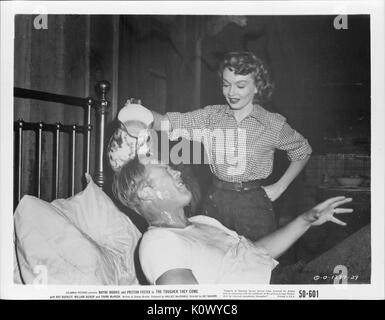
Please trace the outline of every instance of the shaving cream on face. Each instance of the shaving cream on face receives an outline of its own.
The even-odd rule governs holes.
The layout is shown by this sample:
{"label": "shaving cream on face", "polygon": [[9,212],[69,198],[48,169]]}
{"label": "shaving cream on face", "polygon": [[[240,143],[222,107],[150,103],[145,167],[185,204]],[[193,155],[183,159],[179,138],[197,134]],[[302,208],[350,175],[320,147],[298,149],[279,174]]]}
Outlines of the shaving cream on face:
{"label": "shaving cream on face", "polygon": [[174,221],[174,220],[169,212],[165,211],[162,211],[162,215],[163,213],[167,218],[168,219],[168,223],[173,223]]}
{"label": "shaving cream on face", "polygon": [[160,191],[156,191],[156,194],[159,199],[163,200],[164,199],[162,193]]}
{"label": "shaving cream on face", "polygon": [[162,212],[168,216],[169,216],[169,212],[173,212],[175,209],[175,204],[170,194],[167,190],[161,190],[163,191],[157,190],[155,193],[156,195],[161,201],[162,202],[158,203],[158,207]]}
{"label": "shaving cream on face", "polygon": [[164,199],[170,199],[170,195],[169,191],[165,190],[163,193],[164,197]]}

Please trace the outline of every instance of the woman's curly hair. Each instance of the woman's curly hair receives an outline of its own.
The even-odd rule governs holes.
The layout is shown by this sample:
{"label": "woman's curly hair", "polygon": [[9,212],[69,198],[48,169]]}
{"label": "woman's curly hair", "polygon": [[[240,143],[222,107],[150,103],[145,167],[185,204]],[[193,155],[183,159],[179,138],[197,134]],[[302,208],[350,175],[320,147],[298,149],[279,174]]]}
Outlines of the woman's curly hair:
{"label": "woman's curly hair", "polygon": [[257,88],[257,92],[254,97],[254,102],[260,104],[264,104],[268,102],[271,98],[272,94],[274,90],[274,84],[271,78],[270,73],[266,66],[261,59],[257,58],[252,52],[230,52],[225,54],[224,58],[220,66],[218,73],[221,79],[223,75],[223,71],[227,68],[232,71],[236,74],[242,75],[253,74],[255,84]]}

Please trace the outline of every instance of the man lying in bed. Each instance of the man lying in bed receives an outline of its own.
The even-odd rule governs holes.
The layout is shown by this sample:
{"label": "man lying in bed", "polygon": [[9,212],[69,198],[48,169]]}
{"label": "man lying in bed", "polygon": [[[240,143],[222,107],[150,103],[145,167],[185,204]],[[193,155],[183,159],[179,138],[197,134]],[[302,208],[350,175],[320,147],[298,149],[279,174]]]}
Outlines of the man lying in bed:
{"label": "man lying in bed", "polygon": [[123,139],[116,136],[116,144],[112,138],[109,145],[110,162],[115,172],[113,184],[113,190],[115,195],[125,206],[129,207],[145,218],[149,225],[148,229],[144,234],[140,245],[139,254],[142,268],[150,284],[198,284],[259,283],[266,284],[270,282],[271,272],[277,264],[276,259],[282,254],[311,227],[330,221],[342,225],[346,225],[334,216],[335,214],[352,212],[352,209],[337,208],[349,202],[351,198],[339,197],[331,198],[299,216],[289,224],[269,235],[255,242],[250,241],[225,227],[215,219],[202,215],[186,218],[183,208],[191,201],[191,193],[185,186],[178,171],[173,170],[167,165],[151,162],[143,163],[137,155],[119,163],[119,170],[116,170],[116,163],[112,159]]}

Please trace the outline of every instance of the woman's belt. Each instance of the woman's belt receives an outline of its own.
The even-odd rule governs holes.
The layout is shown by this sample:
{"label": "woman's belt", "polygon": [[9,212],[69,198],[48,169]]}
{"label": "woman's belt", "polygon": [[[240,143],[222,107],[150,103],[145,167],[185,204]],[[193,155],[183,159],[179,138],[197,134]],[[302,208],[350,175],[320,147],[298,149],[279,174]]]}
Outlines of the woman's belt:
{"label": "woman's belt", "polygon": [[262,181],[264,180],[255,180],[244,182],[229,182],[217,179],[216,177],[213,177],[213,184],[217,187],[221,189],[237,191],[239,192],[246,191],[254,189],[256,189],[262,186]]}

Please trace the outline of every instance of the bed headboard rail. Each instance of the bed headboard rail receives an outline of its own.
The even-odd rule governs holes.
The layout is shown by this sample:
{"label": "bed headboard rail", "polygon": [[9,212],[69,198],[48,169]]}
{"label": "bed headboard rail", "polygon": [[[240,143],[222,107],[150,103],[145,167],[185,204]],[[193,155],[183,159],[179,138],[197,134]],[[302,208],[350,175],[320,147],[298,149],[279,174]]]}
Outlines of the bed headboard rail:
{"label": "bed headboard rail", "polygon": [[[42,136],[44,131],[49,131],[54,133],[54,183],[54,197],[58,198],[59,182],[59,153],[61,141],[60,136],[61,131],[69,134],[71,138],[71,171],[70,183],[71,195],[75,194],[76,138],[76,133],[83,133],[85,136],[85,170],[88,174],[90,170],[91,140],[91,131],[96,132],[96,168],[94,176],[95,182],[99,187],[103,188],[105,180],[103,168],[106,113],[109,111],[110,103],[107,99],[107,94],[110,88],[109,82],[105,81],[99,81],[95,88],[98,95],[98,99],[94,99],[90,97],[82,98],[14,87],[14,97],[59,103],[69,106],[82,107],[85,111],[85,125],[65,125],[58,122],[54,124],[39,122],[27,122],[20,119],[14,122],[15,137],[17,145],[16,149],[17,157],[17,166],[15,166],[16,174],[17,196],[15,200],[19,202],[22,196],[23,138],[23,132],[27,130],[35,131],[37,136],[37,195],[40,199],[41,194],[42,152]],[[97,128],[93,130],[92,121],[92,110],[95,111]]]}
{"label": "bed headboard rail", "polygon": [[98,103],[96,103],[96,112],[98,116],[99,121],[98,122],[99,128],[98,132],[99,134],[97,146],[98,150],[97,156],[97,167],[96,171],[94,175],[95,183],[101,188],[103,188],[105,181],[105,177],[103,168],[104,166],[104,150],[105,145],[104,143],[105,139],[106,119],[106,114],[108,113],[110,106],[110,102],[108,101],[106,96],[110,89],[110,83],[107,81],[99,81],[96,86],[96,90],[99,97]]}

